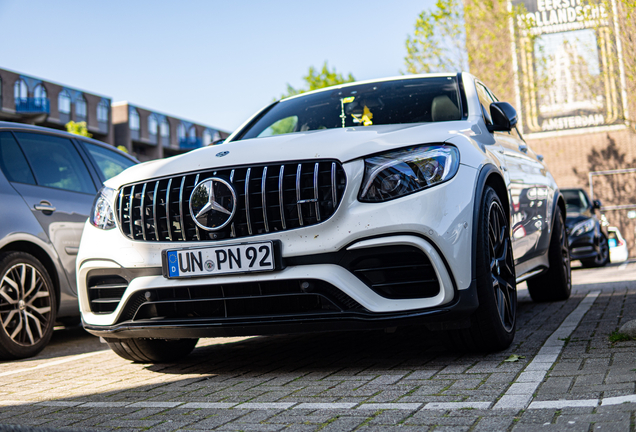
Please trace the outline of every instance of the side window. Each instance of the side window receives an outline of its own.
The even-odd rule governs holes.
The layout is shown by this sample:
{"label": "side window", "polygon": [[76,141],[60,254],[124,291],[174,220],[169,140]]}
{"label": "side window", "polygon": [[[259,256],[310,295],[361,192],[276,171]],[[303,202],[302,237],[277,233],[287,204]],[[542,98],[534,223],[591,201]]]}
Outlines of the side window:
{"label": "side window", "polygon": [[10,182],[14,182],[30,184],[35,184],[35,180],[24,155],[13,135],[9,132],[0,132],[0,168]]}
{"label": "side window", "polygon": [[83,144],[94,160],[98,168],[106,180],[107,180],[117,175],[127,168],[135,164],[133,161],[113,151],[107,149],[101,146],[82,141]]}
{"label": "side window", "polygon": [[483,84],[476,82],[476,88],[482,109],[483,114],[487,124],[492,124],[492,119],[490,115],[490,105],[494,101],[492,97],[489,92]]}
{"label": "side window", "polygon": [[96,193],[95,187],[85,164],[71,141],[65,138],[41,134],[17,132],[16,135],[25,154],[32,167],[38,185],[78,192],[92,194]]}

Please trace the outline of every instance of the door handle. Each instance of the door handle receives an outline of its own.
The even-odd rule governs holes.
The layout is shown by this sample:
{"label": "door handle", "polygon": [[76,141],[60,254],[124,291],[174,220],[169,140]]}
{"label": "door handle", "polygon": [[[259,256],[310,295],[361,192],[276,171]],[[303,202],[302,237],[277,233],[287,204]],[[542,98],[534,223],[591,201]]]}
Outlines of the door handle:
{"label": "door handle", "polygon": [[52,206],[50,202],[42,200],[39,204],[34,205],[34,209],[38,211],[40,211],[46,214],[51,214],[56,211],[56,207]]}
{"label": "door handle", "polygon": [[527,153],[528,149],[528,146],[525,144],[520,144],[519,146],[519,150],[522,152]]}

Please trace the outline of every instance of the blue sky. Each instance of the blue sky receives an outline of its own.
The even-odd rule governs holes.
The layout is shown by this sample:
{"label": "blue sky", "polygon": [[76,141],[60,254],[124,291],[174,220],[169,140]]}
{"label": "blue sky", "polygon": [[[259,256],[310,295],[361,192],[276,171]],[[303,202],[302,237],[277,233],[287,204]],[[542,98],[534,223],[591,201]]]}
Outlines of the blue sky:
{"label": "blue sky", "polygon": [[125,100],[137,105],[230,131],[236,128],[253,113],[283,93],[287,83],[299,88],[310,64],[320,68],[325,60],[343,74],[350,72],[359,80],[398,75],[404,69],[405,41],[421,11],[434,5],[432,0],[364,1],[349,2],[328,0],[307,2],[282,0],[254,1],[169,1],[153,0],[69,1],[0,0],[0,67],[112,97],[114,102]]}

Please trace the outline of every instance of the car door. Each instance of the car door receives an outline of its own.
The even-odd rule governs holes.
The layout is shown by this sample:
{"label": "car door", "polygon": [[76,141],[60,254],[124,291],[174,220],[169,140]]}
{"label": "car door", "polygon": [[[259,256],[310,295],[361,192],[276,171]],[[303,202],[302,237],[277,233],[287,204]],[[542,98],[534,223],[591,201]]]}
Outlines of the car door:
{"label": "car door", "polygon": [[56,250],[66,273],[70,285],[75,291],[75,261],[84,224],[88,216],[96,191],[96,186],[83,159],[73,141],[65,137],[38,133],[15,131],[14,134],[27,160],[35,179],[35,184],[21,183],[13,183],[14,187],[23,198],[33,213]]}
{"label": "car door", "polygon": [[[521,137],[517,130],[515,126],[510,132],[493,132],[494,137],[500,147],[506,169],[505,175],[508,186],[511,208],[513,253],[517,264],[526,261],[543,252],[539,247],[546,243],[541,241],[546,232],[549,236],[549,223],[551,202],[549,199],[552,195],[549,189],[550,180],[547,176],[547,171],[543,165]],[[485,112],[490,113],[490,103],[498,100],[483,83],[476,82],[476,88],[482,105],[486,103]],[[491,121],[488,116],[487,121]]]}

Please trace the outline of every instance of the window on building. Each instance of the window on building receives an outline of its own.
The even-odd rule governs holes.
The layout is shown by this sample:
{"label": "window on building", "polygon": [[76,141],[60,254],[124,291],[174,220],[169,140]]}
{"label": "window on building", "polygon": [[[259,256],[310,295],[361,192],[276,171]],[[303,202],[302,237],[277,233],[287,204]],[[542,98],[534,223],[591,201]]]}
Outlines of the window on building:
{"label": "window on building", "polygon": [[129,111],[129,126],[131,130],[136,130],[137,132],[140,128],[140,118],[138,113],[136,109],[131,107]]}
{"label": "window on building", "polygon": [[148,118],[148,130],[150,135],[157,135],[158,125],[158,123],[155,115],[151,114]]}
{"label": "window on building", "polygon": [[196,132],[195,126],[191,126],[191,127],[188,132],[188,137],[190,142],[195,142],[197,137]]}
{"label": "window on building", "polygon": [[0,108],[2,105],[2,80],[0,77]]}
{"label": "window on building", "polygon": [[28,88],[24,80],[20,79],[15,83],[14,88],[14,97],[16,101],[20,100],[21,99],[26,99],[28,96]]}
{"label": "window on building", "polygon": [[97,118],[98,122],[102,122],[107,123],[108,121],[109,103],[105,100],[101,100],[98,105],[97,108]]}
{"label": "window on building", "polygon": [[48,97],[47,92],[45,88],[42,84],[39,84],[35,87],[34,92],[34,98],[39,99],[45,99]]}
{"label": "window on building", "polygon": [[205,129],[203,133],[202,140],[203,138],[203,146],[207,146],[211,144],[212,142],[212,133],[209,129]]}
{"label": "window on building", "polygon": [[87,106],[86,101],[83,96],[79,96],[75,103],[76,117],[84,119],[86,119],[87,115]]}
{"label": "window on building", "polygon": [[169,124],[168,122],[165,118],[161,121],[160,126],[160,133],[161,137],[168,138],[169,136]]}
{"label": "window on building", "polygon": [[69,93],[65,90],[64,90],[59,94],[58,99],[58,109],[60,113],[66,114],[70,114],[71,108],[71,98]]}
{"label": "window on building", "polygon": [[177,137],[179,141],[185,140],[186,136],[186,130],[184,125],[182,124],[184,123],[180,123],[177,128]]}

